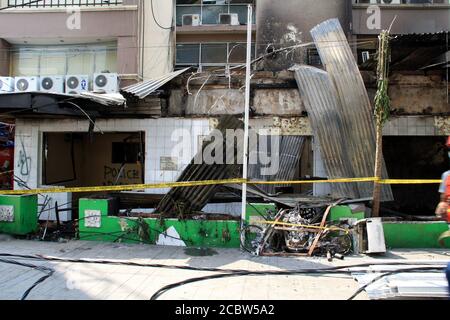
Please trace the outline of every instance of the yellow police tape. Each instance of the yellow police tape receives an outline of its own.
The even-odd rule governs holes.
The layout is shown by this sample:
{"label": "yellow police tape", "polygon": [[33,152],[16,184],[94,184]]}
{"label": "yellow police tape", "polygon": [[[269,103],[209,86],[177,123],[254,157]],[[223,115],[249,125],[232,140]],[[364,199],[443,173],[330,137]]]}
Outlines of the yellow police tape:
{"label": "yellow police tape", "polygon": [[343,179],[321,180],[278,181],[251,181],[243,179],[210,180],[206,181],[197,181],[179,182],[165,183],[112,186],[83,187],[63,188],[59,187],[51,188],[44,188],[28,190],[4,190],[0,191],[0,195],[24,195],[45,194],[68,193],[85,193],[108,192],[114,192],[129,191],[151,189],[159,189],[179,187],[180,188],[202,186],[240,184],[246,183],[250,185],[290,185],[309,184],[332,183],[347,183],[370,182],[389,185],[412,184],[439,184],[443,182],[440,180],[398,180],[392,179],[384,180],[373,177],[371,178],[351,178]]}

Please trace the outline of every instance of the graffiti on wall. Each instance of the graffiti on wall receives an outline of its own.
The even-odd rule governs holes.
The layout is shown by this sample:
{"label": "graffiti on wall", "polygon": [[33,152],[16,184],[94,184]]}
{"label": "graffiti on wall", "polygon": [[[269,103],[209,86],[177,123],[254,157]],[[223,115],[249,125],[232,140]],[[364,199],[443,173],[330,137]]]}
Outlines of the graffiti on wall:
{"label": "graffiti on wall", "polygon": [[113,167],[104,165],[103,184],[104,186],[123,185],[134,184],[138,184],[142,182],[142,175],[140,170],[136,168],[129,168],[118,166]]}

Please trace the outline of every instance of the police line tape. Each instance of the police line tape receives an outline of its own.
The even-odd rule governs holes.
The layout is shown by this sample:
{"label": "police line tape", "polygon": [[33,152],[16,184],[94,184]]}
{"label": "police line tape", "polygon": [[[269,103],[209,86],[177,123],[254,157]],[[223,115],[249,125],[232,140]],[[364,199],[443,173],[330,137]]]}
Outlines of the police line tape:
{"label": "police line tape", "polygon": [[351,178],[343,179],[321,180],[309,180],[287,181],[253,181],[242,179],[210,180],[206,181],[196,181],[178,182],[166,183],[144,184],[113,186],[81,187],[75,187],[63,188],[59,187],[51,188],[45,188],[25,190],[1,190],[0,195],[25,195],[46,194],[69,193],[86,193],[109,192],[113,192],[130,191],[150,189],[179,188],[202,186],[241,184],[246,183],[250,185],[291,185],[335,183],[359,183],[370,182],[388,185],[400,185],[437,184],[441,184],[443,180],[422,180],[380,179],[374,177],[370,178]]}

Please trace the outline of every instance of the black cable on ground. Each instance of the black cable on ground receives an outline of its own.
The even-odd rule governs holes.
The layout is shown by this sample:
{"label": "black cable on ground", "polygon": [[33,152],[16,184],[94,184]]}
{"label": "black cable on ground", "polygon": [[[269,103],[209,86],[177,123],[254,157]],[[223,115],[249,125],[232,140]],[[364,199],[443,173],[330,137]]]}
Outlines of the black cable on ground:
{"label": "black cable on ground", "polygon": [[[90,264],[121,265],[135,267],[142,267],[166,269],[186,270],[191,271],[230,273],[250,273],[257,275],[289,275],[295,273],[324,273],[348,269],[352,269],[365,268],[373,266],[390,266],[394,265],[399,266],[429,265],[434,267],[442,263],[431,262],[427,263],[423,262],[406,262],[366,263],[351,265],[339,266],[326,268],[322,268],[275,271],[271,270],[261,271],[253,271],[238,269],[203,268],[187,266],[172,265],[154,264],[141,263],[129,261],[119,261],[92,259],[76,259],[51,257],[40,255],[28,255],[4,253],[0,253],[0,257],[14,258],[28,260],[67,263]],[[447,262],[441,266],[443,270],[447,267]]]}
{"label": "black cable on ground", "polygon": [[0,258],[0,263],[2,263],[20,266],[29,268],[46,273],[48,273],[47,274],[39,279],[29,288],[25,291],[20,300],[26,300],[29,295],[33,289],[35,289],[38,285],[42,283],[52,276],[55,272],[53,269],[46,267],[42,266],[38,266],[26,263],[10,260]]}
{"label": "black cable on ground", "polygon": [[[164,287],[154,294],[151,299],[156,299],[168,291],[172,289],[192,283],[222,278],[246,276],[278,276],[301,275],[350,275],[358,271],[351,271],[350,269],[364,268],[377,265],[385,266],[394,265],[400,266],[427,265],[434,265],[426,267],[419,267],[404,269],[399,269],[385,273],[360,289],[349,299],[353,299],[363,291],[371,284],[389,275],[400,273],[427,271],[443,272],[446,268],[446,264],[441,267],[434,267],[440,263],[408,262],[366,263],[360,264],[317,269],[305,269],[282,271],[262,271],[234,270],[214,268],[201,268],[186,266],[179,266],[156,264],[149,264],[126,261],[92,260],[59,258],[36,255],[20,255],[4,253],[0,253],[0,257],[11,257],[30,260],[69,263],[92,264],[119,265],[123,265],[135,267],[143,267],[167,269],[184,270],[206,272],[220,272],[220,274],[189,279],[173,284]],[[42,268],[35,266],[16,262],[15,264],[27,266],[37,269]],[[48,268],[42,270],[49,270],[54,271]],[[48,278],[47,276],[41,282]]]}
{"label": "black cable on ground", "polygon": [[[297,272],[307,273],[312,272],[320,272],[325,273],[330,271],[334,271],[348,269],[352,269],[365,268],[373,266],[420,266],[429,265],[434,266],[439,265],[442,263],[424,262],[379,262],[365,263],[325,268],[306,269],[275,271],[271,270],[253,271],[238,269],[203,268],[184,266],[170,265],[147,263],[143,263],[128,261],[118,261],[94,259],[76,259],[52,257],[41,255],[29,255],[5,253],[0,253],[0,257],[13,258],[38,261],[60,262],[65,263],[94,264],[119,265],[125,266],[164,269],[172,269],[193,271],[210,272],[233,273],[251,272],[255,274],[266,275],[288,275]],[[447,267],[447,262],[441,266],[443,270]]]}
{"label": "black cable on ground", "polygon": [[[161,296],[171,290],[188,284],[210,280],[246,276],[251,276],[274,275],[280,276],[293,275],[322,275],[326,274],[329,275],[336,274],[343,275],[341,274],[351,275],[355,271],[350,271],[338,270],[341,268],[337,268],[333,271],[315,270],[311,270],[288,272],[277,272],[265,273],[261,274],[260,272],[242,272],[226,274],[222,274],[200,277],[188,279],[183,281],[168,285],[162,288],[155,293],[149,300],[157,300]],[[399,269],[385,274],[375,279],[370,283],[363,287],[358,290],[349,300],[352,300],[368,287],[371,284],[387,276],[398,273],[403,273],[425,271],[443,271],[443,268],[429,267],[422,267],[424,268],[403,269]]]}

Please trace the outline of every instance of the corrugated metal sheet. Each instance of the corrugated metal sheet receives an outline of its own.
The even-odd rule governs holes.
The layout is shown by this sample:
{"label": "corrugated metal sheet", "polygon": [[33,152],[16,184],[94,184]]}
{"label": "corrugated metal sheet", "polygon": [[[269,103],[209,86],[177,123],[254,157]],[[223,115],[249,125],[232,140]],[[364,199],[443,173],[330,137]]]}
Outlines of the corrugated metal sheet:
{"label": "corrugated metal sheet", "polygon": [[[262,175],[262,168],[267,166],[261,164],[259,160],[257,164],[249,164],[249,177],[254,180],[259,181],[291,181],[293,180],[298,169],[301,156],[305,141],[305,137],[299,136],[274,136],[272,137],[280,139],[279,146],[279,152],[269,150],[263,155],[267,157],[277,156],[279,160],[279,169],[276,175],[269,175],[271,176]],[[269,195],[271,194],[275,194],[278,187],[286,187],[289,185],[262,185],[257,187]],[[258,155],[262,152],[260,151]],[[270,148],[270,141],[269,146]]]}
{"label": "corrugated metal sheet", "polygon": [[[236,151],[233,143],[226,144],[226,138],[219,142],[211,136],[205,141],[211,141],[203,145],[201,152],[196,156],[179,177],[178,182],[195,181],[217,180],[240,177],[242,165],[238,164],[241,157]],[[159,204],[156,211],[166,215],[179,215],[194,213],[202,210],[219,189],[218,186],[213,185],[211,186],[201,186],[182,188],[172,188],[165,196]],[[233,156],[233,158],[224,158],[224,164],[196,164],[195,159],[199,159],[199,154],[203,154],[206,147],[216,150],[217,144],[222,144],[225,157]],[[223,137],[227,137],[225,131],[228,129],[239,130],[244,128],[244,123],[234,116],[223,116],[220,120],[217,130],[221,130]],[[227,165],[227,159],[233,159],[235,165]]]}
{"label": "corrugated metal sheet", "polygon": [[121,92],[126,95],[134,97],[139,99],[143,99],[153,93],[167,83],[185,72],[191,68],[184,68],[186,69],[179,70],[162,76],[158,78],[138,83],[121,89]]}
{"label": "corrugated metal sheet", "polygon": [[[295,73],[301,96],[307,110],[310,120],[314,135],[319,143],[324,164],[329,178],[344,178],[356,176],[350,160],[350,156],[347,146],[345,133],[341,130],[344,129],[342,115],[339,111],[340,109],[336,90],[331,81],[328,74],[324,71],[313,67],[305,66],[296,68]],[[331,184],[332,196],[338,198],[361,198],[356,184]]]}
{"label": "corrugated metal sheet", "polygon": [[[330,19],[310,30],[322,61],[336,90],[339,101],[337,112],[342,115],[342,132],[346,138],[342,143],[346,144],[351,164],[357,177],[370,177],[374,175],[375,144],[376,139],[374,118],[372,108],[363,79],[344,32],[338,19]],[[369,183],[362,183],[357,186],[361,197],[369,197],[373,192],[373,186]],[[384,186],[382,192],[382,198],[387,201],[393,199],[391,186]],[[385,168],[383,177],[387,178],[387,172]]]}
{"label": "corrugated metal sheet", "polygon": [[75,96],[77,96],[85,98],[87,98],[104,105],[111,106],[111,105],[124,106],[126,103],[126,99],[120,94],[119,93],[115,94],[98,94],[90,92],[83,92]]}

